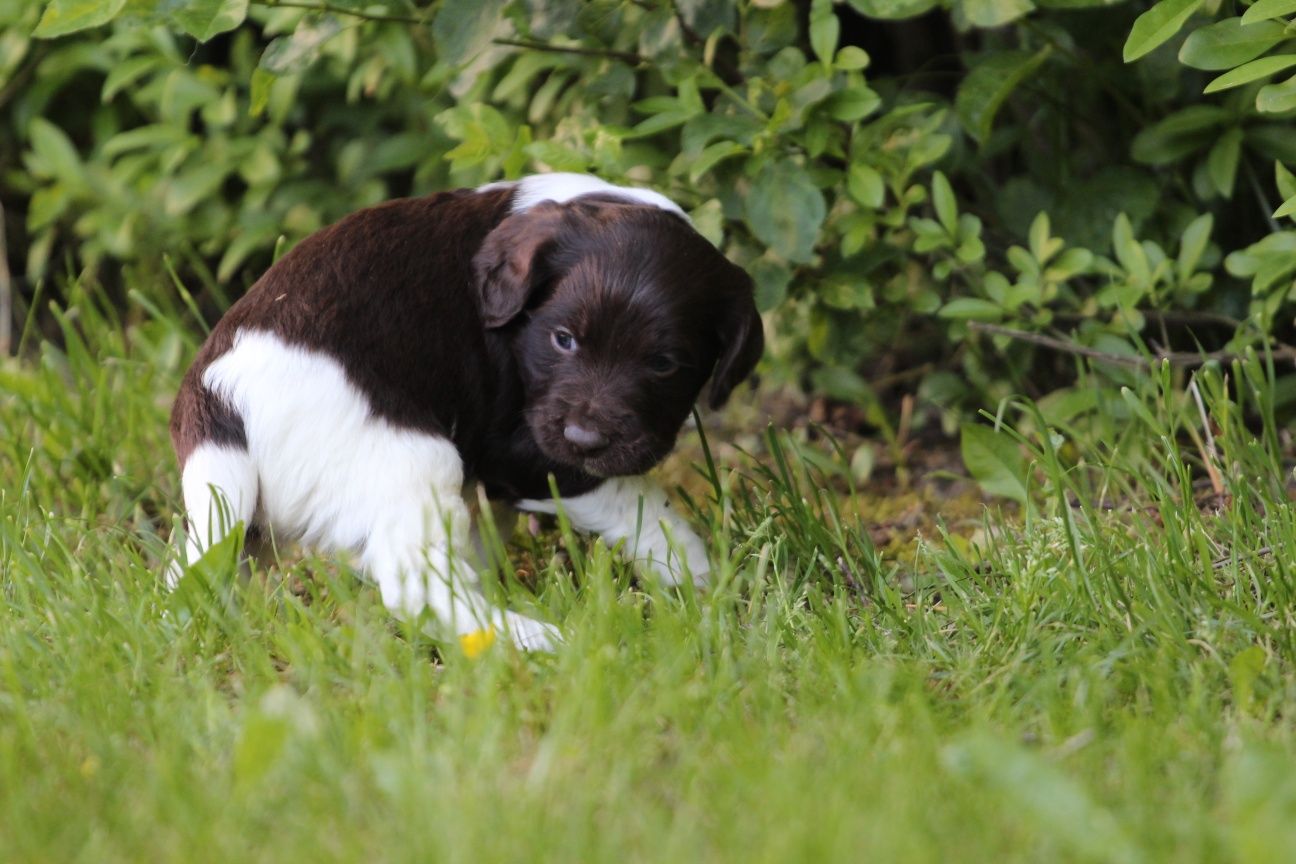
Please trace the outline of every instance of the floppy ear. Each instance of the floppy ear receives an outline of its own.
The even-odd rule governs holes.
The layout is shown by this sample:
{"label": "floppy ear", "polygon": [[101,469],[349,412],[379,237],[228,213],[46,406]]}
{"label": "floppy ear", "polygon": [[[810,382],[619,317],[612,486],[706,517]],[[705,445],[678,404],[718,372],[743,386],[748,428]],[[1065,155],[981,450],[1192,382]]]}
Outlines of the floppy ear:
{"label": "floppy ear", "polygon": [[479,306],[483,322],[488,330],[502,327],[518,315],[545,277],[541,260],[544,248],[556,239],[564,220],[564,209],[553,202],[542,202],[521,213],[509,216],[490,232],[473,259],[473,268],[479,293]]}
{"label": "floppy ear", "polygon": [[741,278],[737,289],[732,294],[727,312],[721,322],[719,330],[721,353],[713,372],[709,396],[710,408],[715,409],[722,407],[735,387],[750,375],[762,355],[764,347],[763,325],[755,305],[753,283],[746,273],[734,267]]}

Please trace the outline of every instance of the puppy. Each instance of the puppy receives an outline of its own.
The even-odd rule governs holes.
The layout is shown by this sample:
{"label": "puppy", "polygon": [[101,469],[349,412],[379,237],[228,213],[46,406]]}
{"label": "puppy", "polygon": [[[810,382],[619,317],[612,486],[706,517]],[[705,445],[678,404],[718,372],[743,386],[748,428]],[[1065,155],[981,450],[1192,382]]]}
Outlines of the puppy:
{"label": "puppy", "polygon": [[188,517],[186,551],[191,562],[238,521],[320,551],[351,549],[394,613],[411,617],[428,608],[454,634],[504,632],[523,649],[549,649],[558,637],[552,626],[490,606],[474,587],[464,483],[476,479],[491,497],[531,511],[556,512],[549,477],[574,528],[601,536],[672,583],[687,574],[700,582],[709,571],[704,545],[670,508],[663,491],[641,475],[666,455],[709,378],[709,404],[719,407],[763,353],[763,336],[750,278],[696,232],[679,206],[652,190],[617,187],[584,175],[552,174],[387,203],[361,211],[308,237],[268,270],[216,325],[182,382],[170,421]]}

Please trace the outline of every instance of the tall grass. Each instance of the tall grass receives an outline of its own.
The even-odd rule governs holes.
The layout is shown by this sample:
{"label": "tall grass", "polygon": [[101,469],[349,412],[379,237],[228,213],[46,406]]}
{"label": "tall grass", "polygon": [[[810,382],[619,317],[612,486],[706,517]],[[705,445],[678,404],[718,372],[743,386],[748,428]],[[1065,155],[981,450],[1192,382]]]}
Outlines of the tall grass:
{"label": "tall grass", "polygon": [[[1293,623],[1296,529],[1264,358],[1196,376],[1203,409],[1168,371],[1147,377],[1125,396],[1097,390],[1084,411],[1063,417],[1024,403],[1002,413],[1033,461],[1033,503],[1013,517],[988,506],[977,538],[929,536],[912,562],[883,558],[867,539],[870,498],[842,481],[838,454],[771,432],[762,453],[727,465],[704,458],[705,491],[688,502],[714,547],[719,584],[709,593],[675,596],[636,581],[609,550],[579,540],[532,542],[527,554],[541,562],[534,595],[505,579],[505,590],[561,625],[568,643],[552,658],[495,649],[471,660],[395,623],[343,560],[287,559],[279,568],[240,575],[233,549],[208,557],[173,596],[160,587],[177,518],[177,479],[165,433],[168,402],[198,332],[188,309],[129,306],[128,319],[76,292],[47,340],[28,332],[23,359],[0,368],[0,861],[630,860],[1129,861],[1293,860],[1296,855],[1296,750]],[[1224,494],[1199,486],[1214,471]]]}

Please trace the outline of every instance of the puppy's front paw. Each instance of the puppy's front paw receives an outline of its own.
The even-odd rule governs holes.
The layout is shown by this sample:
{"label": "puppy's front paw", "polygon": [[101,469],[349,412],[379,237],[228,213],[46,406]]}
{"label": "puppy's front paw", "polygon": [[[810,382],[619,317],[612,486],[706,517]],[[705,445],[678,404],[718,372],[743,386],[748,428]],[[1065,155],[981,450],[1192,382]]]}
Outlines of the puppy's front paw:
{"label": "puppy's front paw", "polygon": [[709,586],[710,565],[705,544],[692,530],[681,523],[677,522],[669,527],[669,538],[663,530],[661,544],[653,544],[652,559],[648,566],[663,584],[673,587],[680,586],[687,576],[698,589]]}
{"label": "puppy's front paw", "polygon": [[508,631],[513,643],[519,648],[526,651],[554,652],[562,641],[560,632],[555,626],[513,613],[507,613],[506,618]]}
{"label": "puppy's front paw", "polygon": [[506,633],[509,640],[518,648],[525,651],[553,652],[562,641],[558,629],[542,622],[509,612],[502,615],[496,622],[485,628],[460,633],[458,637],[464,653],[470,657],[475,657],[483,653],[495,643],[501,633]]}

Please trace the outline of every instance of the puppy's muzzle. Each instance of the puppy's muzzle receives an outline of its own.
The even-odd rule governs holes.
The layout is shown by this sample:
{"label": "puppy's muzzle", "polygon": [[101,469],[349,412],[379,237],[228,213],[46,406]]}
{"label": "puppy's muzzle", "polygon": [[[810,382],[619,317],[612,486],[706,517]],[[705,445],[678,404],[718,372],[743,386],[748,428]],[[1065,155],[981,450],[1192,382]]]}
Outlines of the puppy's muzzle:
{"label": "puppy's muzzle", "polygon": [[608,438],[602,433],[595,429],[574,423],[568,423],[564,428],[564,438],[577,449],[583,453],[592,453],[606,447],[609,442]]}

